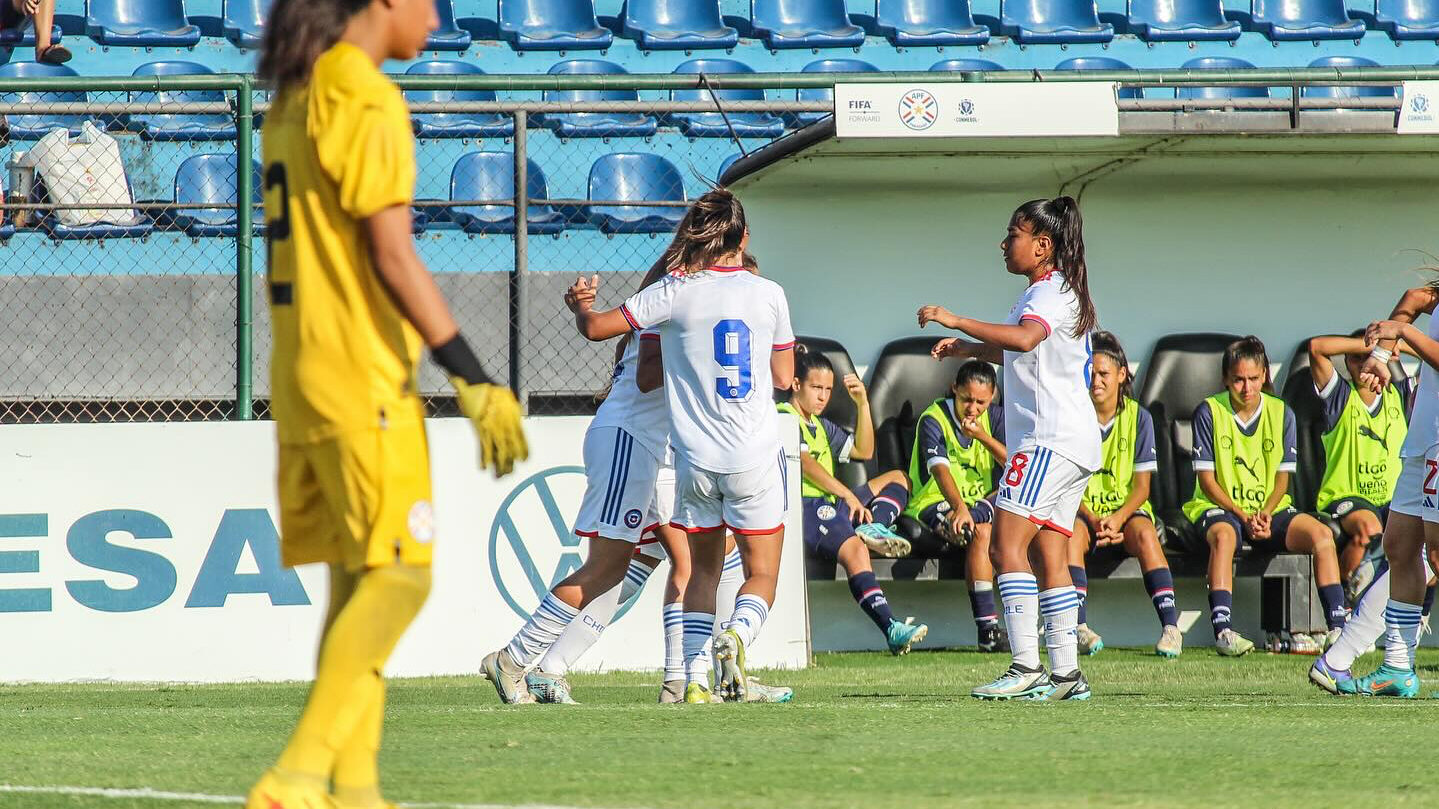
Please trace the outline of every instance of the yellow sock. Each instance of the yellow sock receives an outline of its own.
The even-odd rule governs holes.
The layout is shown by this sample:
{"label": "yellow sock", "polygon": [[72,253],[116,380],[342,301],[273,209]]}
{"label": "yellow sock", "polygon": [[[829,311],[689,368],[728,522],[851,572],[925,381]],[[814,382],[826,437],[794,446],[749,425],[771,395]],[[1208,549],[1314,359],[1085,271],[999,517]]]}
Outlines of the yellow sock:
{"label": "yellow sock", "polygon": [[367,570],[358,576],[353,593],[335,615],[322,640],[315,681],[293,735],[277,765],[289,771],[327,779],[333,771],[337,752],[351,736],[372,702],[367,692],[402,635],[422,607],[430,587],[430,569],[396,565]]}
{"label": "yellow sock", "polygon": [[367,686],[367,708],[350,737],[337,752],[332,779],[337,802],[345,809],[371,809],[384,806],[379,787],[378,753],[382,733],[385,699],[384,683],[380,677],[374,677]]}

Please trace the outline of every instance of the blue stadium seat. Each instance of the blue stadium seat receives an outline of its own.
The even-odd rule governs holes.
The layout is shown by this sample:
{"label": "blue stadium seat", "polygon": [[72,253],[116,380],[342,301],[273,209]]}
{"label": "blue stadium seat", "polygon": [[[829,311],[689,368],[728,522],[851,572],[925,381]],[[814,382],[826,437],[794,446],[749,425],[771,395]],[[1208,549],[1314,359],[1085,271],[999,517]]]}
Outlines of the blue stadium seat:
{"label": "blue stadium seat", "polygon": [[[418,113],[412,115],[412,125],[417,138],[472,138],[512,136],[514,131],[513,117],[497,113],[466,112]],[[494,101],[497,97],[492,90],[408,90],[403,94],[409,102]],[[453,59],[416,62],[406,71],[406,75],[480,75],[485,72],[472,63]]]}
{"label": "blue stadium seat", "polygon": [[[1400,86],[1305,86],[1302,91],[1303,98],[1392,98],[1400,95]],[[1307,66],[1313,68],[1339,68],[1374,67],[1379,66],[1377,62],[1362,57],[1344,56],[1327,56],[1315,60]]]}
{"label": "blue stadium seat", "polygon": [[[8,127],[9,137],[16,140],[37,140],[55,128],[68,129],[73,136],[79,134],[85,115],[37,114],[10,114],[5,116]],[[63,76],[72,77],[79,75],[65,64],[57,66],[33,62],[10,62],[0,66],[0,77],[15,77],[22,78]],[[81,91],[24,91],[16,93],[2,93],[0,97],[7,101],[22,103],[55,102],[82,102],[87,100],[87,94]]]}
{"label": "blue stadium seat", "polygon": [[751,0],[751,16],[753,36],[764,39],[767,47],[772,49],[803,48],[859,47],[864,43],[864,30],[851,22],[846,12],[844,0]]}
{"label": "blue stadium seat", "polygon": [[239,47],[247,49],[258,49],[262,43],[264,21],[268,14],[271,0],[223,0],[222,23],[224,36]]}
{"label": "blue stadium seat", "polygon": [[622,17],[624,35],[636,40],[642,50],[663,50],[728,49],[738,44],[738,32],[723,23],[718,0],[626,0]]}
{"label": "blue stadium seat", "polygon": [[[1177,89],[1177,97],[1183,99],[1265,98],[1269,96],[1268,87],[1202,86],[1182,86]],[[1245,60],[1229,57],[1200,57],[1185,62],[1180,68],[1188,70],[1221,70],[1251,68],[1255,66]]]}
{"label": "blue stadium seat", "polygon": [[[650,137],[658,131],[655,117],[641,113],[607,112],[603,113],[551,113],[540,116],[540,124],[551,129],[562,138],[581,137]],[[569,102],[619,101],[639,101],[638,91],[632,90],[546,90],[543,97],[546,101]],[[607,61],[592,59],[558,61],[547,73],[554,75],[622,75],[627,73],[622,66]]]}
{"label": "blue stadium seat", "polygon": [[436,0],[436,8],[439,21],[438,29],[428,36],[424,49],[428,51],[464,51],[472,44],[472,35],[456,25],[452,0]]}
{"label": "blue stadium seat", "polygon": [[[129,116],[132,125],[139,127],[141,137],[150,140],[186,141],[234,140],[237,134],[234,120],[222,114],[196,114],[136,113]],[[142,103],[166,103],[225,102],[224,92],[217,90],[161,90],[157,91],[138,91],[130,93],[130,101]],[[202,64],[182,61],[160,61],[142,65],[133,72],[135,76],[211,75],[215,72]]]}
{"label": "blue stadium seat", "polygon": [[1220,0],[1128,0],[1129,32],[1146,41],[1233,41],[1238,39],[1242,28],[1238,22],[1227,20]]}
{"label": "blue stadium seat", "polygon": [[86,0],[86,34],[100,44],[110,46],[189,48],[199,44],[201,30],[187,20],[183,0]]}
{"label": "blue stadium seat", "polygon": [[[659,155],[644,153],[613,153],[599,157],[591,167],[588,184],[588,198],[593,201],[633,202],[686,201],[682,175],[674,165]],[[589,207],[589,217],[604,233],[671,233],[684,215],[686,208],[677,206],[655,207],[630,205],[601,205]]]}
{"label": "blue stadium seat", "polygon": [[[450,199],[454,201],[513,201],[515,188],[514,155],[510,152],[481,151],[465,154],[458,159],[452,170],[450,185]],[[512,234],[516,232],[516,211],[513,204],[474,204],[451,207],[447,215],[467,233]],[[565,224],[561,215],[550,205],[530,205],[528,212],[528,232],[532,234],[557,234],[564,230]],[[548,197],[545,175],[531,159],[527,165],[527,187],[530,198],[543,199]]]}
{"label": "blue stadium seat", "polygon": [[1252,0],[1252,28],[1275,41],[1346,39],[1361,39],[1366,31],[1365,22],[1348,18],[1344,0]]}
{"label": "blue stadium seat", "polygon": [[[776,138],[783,134],[784,124],[780,117],[767,113],[745,112],[728,112],[724,116],[716,112],[677,112],[669,116],[684,135],[691,137],[730,137],[730,125],[740,137]],[[673,71],[678,74],[697,74],[754,73],[750,67],[738,61],[726,59],[697,59],[684,62]],[[720,89],[713,92],[722,105],[726,101],[752,101],[765,99],[765,91],[756,89]],[[670,97],[675,101],[713,101],[709,89],[673,90]]]}
{"label": "blue stadium seat", "polygon": [[[1076,57],[1059,62],[1055,67],[1056,70],[1074,70],[1078,71],[1093,70],[1131,70],[1130,65],[1119,60],[1107,57]],[[1117,98],[1142,98],[1143,94],[1141,88],[1127,87],[1120,87],[1117,94]]]}
{"label": "blue stadium seat", "polygon": [[[878,68],[867,62],[857,59],[822,59],[810,63],[803,68],[803,73],[832,73],[847,72],[851,73],[872,72],[879,72]],[[797,101],[823,101],[832,103],[834,98],[833,88],[806,88],[797,91]],[[829,116],[829,113],[811,112],[793,114],[792,121],[795,125],[806,126]]]}
{"label": "blue stadium seat", "polygon": [[877,32],[889,39],[896,47],[914,47],[986,44],[991,36],[987,27],[976,24],[968,0],[876,0],[875,17]]}
{"label": "blue stadium seat", "polygon": [[1439,6],[1432,0],[1376,0],[1374,17],[1379,28],[1389,33],[1394,40],[1439,40]]}
{"label": "blue stadium seat", "polygon": [[[174,180],[174,201],[178,204],[215,204],[214,209],[179,209],[170,212],[168,218],[174,229],[181,230],[193,237],[233,237],[238,233],[237,190],[237,156],[232,152],[227,154],[203,154],[191,156],[181,163]],[[259,204],[261,200],[260,163],[253,161],[252,204]],[[257,209],[253,214],[256,232],[260,229],[263,220]]]}
{"label": "blue stadium seat", "polygon": [[935,72],[954,72],[1004,70],[1003,66],[991,60],[967,58],[942,59],[930,66],[927,70]]}
{"label": "blue stadium seat", "polygon": [[612,45],[613,33],[598,25],[592,0],[498,0],[498,19],[500,35],[517,50],[572,50],[605,49]]}
{"label": "blue stadium seat", "polygon": [[1001,25],[1019,44],[1058,44],[1107,43],[1113,39],[1115,32],[1111,24],[1099,22],[1095,0],[1001,0]]}

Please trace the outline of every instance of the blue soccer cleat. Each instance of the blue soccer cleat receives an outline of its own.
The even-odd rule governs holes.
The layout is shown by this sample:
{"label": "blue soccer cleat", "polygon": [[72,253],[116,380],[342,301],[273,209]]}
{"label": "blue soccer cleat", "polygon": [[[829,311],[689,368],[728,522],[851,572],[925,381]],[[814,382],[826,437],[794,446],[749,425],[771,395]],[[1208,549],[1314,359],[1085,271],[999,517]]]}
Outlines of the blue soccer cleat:
{"label": "blue soccer cleat", "polygon": [[1334,669],[1329,665],[1324,657],[1320,656],[1312,665],[1309,670],[1308,677],[1313,684],[1329,693],[1338,695],[1351,692],[1346,692],[1341,689],[1341,683],[1348,683],[1354,679],[1349,671]]}
{"label": "blue soccer cleat", "polygon": [[913,624],[913,618],[907,618],[904,622],[892,619],[886,632],[887,643],[890,653],[895,656],[902,656],[910,651],[913,644],[920,642],[927,636],[928,628],[926,624]]}
{"label": "blue soccer cleat", "polygon": [[1370,674],[1337,683],[1339,694],[1356,694],[1364,696],[1385,696],[1410,699],[1416,698],[1419,694],[1420,684],[1417,674],[1412,670],[1407,670],[1389,666],[1384,664]]}

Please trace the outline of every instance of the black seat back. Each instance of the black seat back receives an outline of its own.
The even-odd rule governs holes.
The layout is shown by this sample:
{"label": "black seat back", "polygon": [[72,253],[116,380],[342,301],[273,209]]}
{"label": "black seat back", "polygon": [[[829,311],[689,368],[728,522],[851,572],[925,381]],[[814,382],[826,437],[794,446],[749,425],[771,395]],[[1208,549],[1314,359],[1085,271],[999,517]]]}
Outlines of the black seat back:
{"label": "black seat back", "polygon": [[[833,365],[835,374],[834,389],[829,402],[825,409],[820,415],[840,425],[852,430],[856,427],[857,410],[852,400],[843,386],[842,380],[845,375],[857,373],[848,351],[838,341],[821,337],[799,336],[796,341],[810,352],[823,354]],[[787,402],[788,398],[787,392],[782,398]]]}
{"label": "black seat back", "polygon": [[1194,483],[1192,460],[1192,413],[1203,400],[1223,388],[1221,366],[1223,351],[1240,336],[1220,333],[1189,333],[1164,336],[1157,341],[1149,359],[1139,397],[1140,403],[1149,409],[1154,421],[1159,468],[1152,487],[1153,505],[1162,514],[1177,509],[1192,494]]}
{"label": "black seat back", "polygon": [[918,416],[935,400],[947,394],[964,359],[950,358],[937,362],[930,355],[930,350],[944,334],[896,339],[885,345],[873,367],[869,389],[872,414],[876,422],[876,458],[868,464],[871,476],[892,469],[908,470]]}

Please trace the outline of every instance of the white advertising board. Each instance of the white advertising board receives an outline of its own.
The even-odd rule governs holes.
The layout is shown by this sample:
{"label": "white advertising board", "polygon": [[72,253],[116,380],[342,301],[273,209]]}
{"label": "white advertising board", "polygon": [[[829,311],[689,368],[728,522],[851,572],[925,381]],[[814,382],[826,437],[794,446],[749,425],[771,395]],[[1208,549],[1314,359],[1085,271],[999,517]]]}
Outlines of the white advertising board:
{"label": "white advertising board", "polygon": [[[317,565],[290,571],[278,563],[273,423],[230,423],[7,426],[7,461],[0,476],[6,500],[0,515],[0,626],[7,648],[0,660],[0,681],[214,681],[302,679],[313,675],[315,644],[326,601],[325,570]],[[429,601],[397,650],[387,671],[397,675],[473,674],[483,656],[508,641],[551,584],[582,563],[587,548],[571,531],[585,481],[580,452],[588,417],[528,418],[532,457],[501,482],[476,470],[473,429],[462,419],[441,419],[428,422],[437,515],[434,586]],[[786,539],[779,594],[763,635],[749,655],[757,666],[803,667],[810,659],[802,541],[796,529]],[[579,665],[582,669],[644,669],[662,666],[660,605],[667,562]],[[791,446],[791,525],[799,526],[798,465]]]}
{"label": "white advertising board", "polygon": [[1397,124],[1398,134],[1432,134],[1439,133],[1439,81],[1405,81],[1402,85],[1402,98]]}
{"label": "white advertising board", "polygon": [[835,87],[836,137],[858,137],[1097,136],[1118,136],[1118,109],[1114,82],[1001,83],[975,83],[936,83],[927,87],[908,84],[840,84]]}

